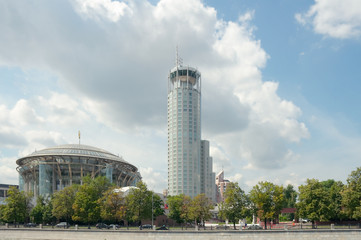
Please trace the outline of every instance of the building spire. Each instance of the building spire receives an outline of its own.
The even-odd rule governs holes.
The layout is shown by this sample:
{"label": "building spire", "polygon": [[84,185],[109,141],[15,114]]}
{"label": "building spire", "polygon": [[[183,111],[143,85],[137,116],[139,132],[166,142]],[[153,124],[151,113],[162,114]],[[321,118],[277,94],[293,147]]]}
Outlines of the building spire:
{"label": "building spire", "polygon": [[183,62],[183,59],[179,56],[178,45],[176,47],[176,67],[181,66],[182,66]]}

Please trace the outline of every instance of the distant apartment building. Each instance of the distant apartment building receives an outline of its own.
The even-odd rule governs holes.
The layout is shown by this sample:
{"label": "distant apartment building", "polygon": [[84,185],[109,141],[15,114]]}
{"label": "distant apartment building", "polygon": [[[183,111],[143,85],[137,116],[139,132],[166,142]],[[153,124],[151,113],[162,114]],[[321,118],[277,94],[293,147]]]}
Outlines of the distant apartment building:
{"label": "distant apartment building", "polygon": [[223,202],[224,200],[224,194],[227,188],[227,186],[230,182],[229,180],[225,179],[224,178],[224,172],[222,169],[216,176],[216,188],[217,186],[216,199],[217,203]]}
{"label": "distant apartment building", "polygon": [[5,199],[6,199],[8,195],[8,190],[11,188],[9,187],[13,187],[20,188],[18,187],[20,186],[16,185],[0,184],[0,205],[6,204],[5,203]]}
{"label": "distant apartment building", "polygon": [[213,158],[210,156],[209,141],[205,140],[201,140],[201,164],[200,162],[201,168],[201,193],[205,193],[206,196],[212,200],[212,202],[216,202],[216,193],[215,178],[215,174],[213,171]]}

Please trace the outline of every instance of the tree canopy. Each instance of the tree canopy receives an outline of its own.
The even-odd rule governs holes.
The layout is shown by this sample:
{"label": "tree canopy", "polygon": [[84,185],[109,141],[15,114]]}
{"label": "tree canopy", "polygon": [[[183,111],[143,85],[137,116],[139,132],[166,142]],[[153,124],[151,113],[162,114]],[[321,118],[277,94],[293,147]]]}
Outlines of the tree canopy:
{"label": "tree canopy", "polygon": [[152,210],[153,212],[153,217],[155,217],[163,214],[165,212],[162,208],[163,202],[159,196],[148,190],[146,184],[143,182],[137,182],[137,188],[131,189],[129,193],[126,197],[126,201],[127,209],[126,216],[127,220],[133,222],[137,222],[140,224],[141,220],[146,219],[152,219]]}
{"label": "tree canopy", "polygon": [[8,191],[8,196],[5,200],[6,205],[2,208],[2,219],[7,222],[11,222],[16,223],[22,222],[29,221],[31,205],[32,194],[28,194],[24,192],[19,191],[19,189],[13,186],[11,186]]}
{"label": "tree canopy", "polygon": [[299,216],[303,218],[309,218],[313,223],[316,221],[324,221],[335,220],[339,219],[341,210],[341,190],[343,186],[342,182],[337,182],[333,180],[321,181],[314,179],[307,179],[306,184],[299,187],[299,202],[297,205],[297,211]]}
{"label": "tree canopy", "polygon": [[69,221],[71,220],[73,215],[74,215],[73,205],[75,201],[75,199],[76,193],[79,187],[78,185],[74,185],[66,187],[64,189],[57,192],[53,194],[53,196],[51,200],[52,207],[52,213],[55,218],[59,221],[62,220]]}
{"label": "tree canopy", "polygon": [[103,195],[103,194],[111,185],[108,179],[104,176],[99,176],[94,179],[92,179],[88,176],[83,179],[83,184],[79,187],[78,191],[75,196],[75,200],[73,206],[74,213],[72,217],[73,221],[79,221],[90,224],[96,222],[100,219],[100,207],[98,203],[99,197]]}
{"label": "tree canopy", "polygon": [[116,187],[112,187],[103,193],[103,195],[98,201],[101,210],[100,213],[102,219],[113,222],[118,222],[124,218],[125,216],[126,211],[125,200],[122,192],[116,191]]}
{"label": "tree canopy", "polygon": [[224,194],[225,199],[223,203],[220,204],[220,210],[219,214],[223,220],[227,219],[231,222],[233,223],[234,228],[235,230],[235,224],[241,219],[243,219],[250,215],[249,206],[250,206],[249,201],[249,199],[245,193],[238,185],[238,183],[234,183],[232,182],[227,185],[227,186],[226,190]]}
{"label": "tree canopy", "polygon": [[194,219],[196,221],[194,222],[205,224],[203,223],[207,220],[211,218],[211,214],[210,210],[214,208],[213,204],[209,198],[207,198],[205,194],[197,194],[191,202],[189,210],[189,215],[190,219]]}
{"label": "tree canopy", "polygon": [[356,170],[352,171],[348,178],[347,179],[347,184],[342,191],[342,202],[343,208],[344,206],[343,213],[350,219],[361,220],[361,168],[357,168]]}
{"label": "tree canopy", "polygon": [[257,214],[260,219],[264,219],[265,225],[265,229],[267,229],[267,220],[277,218],[284,205],[284,196],[283,187],[274,184],[266,181],[267,182],[260,182],[255,186],[253,188],[250,192],[250,199],[254,204],[255,210]]}

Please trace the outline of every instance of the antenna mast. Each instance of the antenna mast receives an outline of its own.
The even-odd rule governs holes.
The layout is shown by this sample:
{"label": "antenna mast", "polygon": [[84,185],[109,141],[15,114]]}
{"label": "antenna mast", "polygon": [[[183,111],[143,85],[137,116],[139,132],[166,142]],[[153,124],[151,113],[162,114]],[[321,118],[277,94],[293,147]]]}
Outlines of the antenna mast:
{"label": "antenna mast", "polygon": [[79,129],[78,133],[79,142],[79,146],[80,144],[81,134]]}
{"label": "antenna mast", "polygon": [[183,62],[183,59],[179,57],[178,44],[176,47],[176,67],[181,66],[182,66]]}

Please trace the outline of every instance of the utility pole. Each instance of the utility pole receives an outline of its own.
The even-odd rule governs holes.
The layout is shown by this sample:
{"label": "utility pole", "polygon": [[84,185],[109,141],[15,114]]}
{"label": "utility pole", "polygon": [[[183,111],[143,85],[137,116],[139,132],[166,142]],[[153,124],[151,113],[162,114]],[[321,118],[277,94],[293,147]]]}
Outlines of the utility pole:
{"label": "utility pole", "polygon": [[152,190],[152,227],[153,231],[154,229],[153,230],[154,226],[153,223],[154,225],[153,220],[153,197],[154,193]]}

